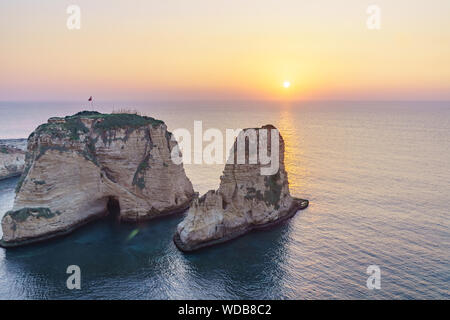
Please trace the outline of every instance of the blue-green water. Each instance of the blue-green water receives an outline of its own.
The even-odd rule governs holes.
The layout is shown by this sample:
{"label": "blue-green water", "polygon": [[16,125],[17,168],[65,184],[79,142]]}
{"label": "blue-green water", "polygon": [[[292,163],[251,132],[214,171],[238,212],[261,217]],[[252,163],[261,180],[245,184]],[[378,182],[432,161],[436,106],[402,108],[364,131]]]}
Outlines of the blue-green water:
{"label": "blue-green water", "polygon": [[[285,252],[279,249],[289,241],[289,225],[285,225],[268,232],[257,232],[216,248],[208,249],[195,254],[185,255],[177,250],[172,242],[172,235],[182,216],[159,220],[138,226],[118,223],[112,219],[94,223],[67,237],[47,243],[3,252],[0,271],[6,283],[1,283],[0,296],[4,298],[82,298],[95,299],[108,298],[155,299],[198,298],[202,299],[232,297],[241,298],[275,298],[286,297],[289,292],[284,286],[284,275],[283,266],[286,262]],[[82,290],[69,291],[66,287],[66,267],[73,264],[79,265],[82,272]],[[131,240],[127,240],[132,232],[138,228],[139,232]]]}
{"label": "blue-green water", "polygon": [[[142,112],[165,120],[170,129],[181,127],[191,128],[194,120],[203,120],[203,128],[242,128],[272,123],[279,128],[286,142],[286,167],[289,175],[291,194],[311,200],[310,207],[300,212],[289,222],[267,231],[254,232],[231,242],[188,255],[179,252],[172,242],[172,236],[182,216],[153,221],[143,225],[120,224],[112,219],[95,222],[66,237],[40,244],[11,250],[0,249],[0,299],[178,299],[260,298],[289,299],[387,299],[450,298],[450,143],[450,103],[400,103],[317,105],[205,103],[201,105],[194,104],[132,105]],[[80,109],[77,105],[15,104],[1,103],[0,108],[0,138],[23,137],[33,130],[36,124],[53,115],[71,113]],[[185,170],[199,193],[217,187],[223,166],[188,165]],[[0,215],[12,206],[16,178],[0,182]],[[77,264],[81,269],[81,290],[67,290],[66,285],[66,267]],[[381,270],[381,289],[372,291],[366,287],[368,265],[378,265]],[[102,111],[110,111],[112,106],[104,106]]]}

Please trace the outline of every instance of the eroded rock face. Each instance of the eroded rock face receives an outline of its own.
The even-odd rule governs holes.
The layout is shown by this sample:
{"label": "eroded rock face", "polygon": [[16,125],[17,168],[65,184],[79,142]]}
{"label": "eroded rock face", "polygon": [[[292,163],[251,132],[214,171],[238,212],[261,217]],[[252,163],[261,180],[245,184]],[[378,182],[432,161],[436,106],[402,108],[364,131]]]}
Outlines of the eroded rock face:
{"label": "eroded rock face", "polygon": [[187,209],[194,195],[192,184],[186,176],[182,165],[176,165],[171,161],[170,152],[176,145],[163,122],[149,117],[144,117],[133,114],[103,114],[85,111],[65,118],[52,118],[45,124],[38,127],[29,137],[25,169],[18,183],[13,210],[5,214],[2,221],[3,237],[2,242],[4,246],[33,242],[69,232],[80,225],[105,214],[108,202],[113,201],[120,205],[120,219],[127,221],[138,221],[157,217]]}
{"label": "eroded rock face", "polygon": [[18,148],[12,146],[0,144],[0,180],[1,180],[13,177],[18,176],[23,172],[25,163],[25,152]]}
{"label": "eroded rock face", "polygon": [[[200,198],[195,199],[185,219],[178,225],[174,240],[178,248],[183,251],[192,251],[207,246],[235,238],[253,229],[267,227],[285,220],[294,215],[299,210],[308,207],[308,201],[290,197],[288,179],[284,164],[284,141],[279,134],[279,169],[274,175],[265,175],[261,174],[262,165],[260,159],[254,164],[248,164],[249,153],[247,148],[245,164],[239,164],[236,160],[236,152],[229,157],[234,157],[234,162],[228,161],[223,172],[219,189],[210,191]],[[270,131],[274,134],[279,132],[275,127],[269,125],[261,128]],[[266,137],[270,152],[270,146],[271,132]],[[247,129],[240,133],[244,135],[246,130],[257,130],[255,129]],[[233,149],[236,151],[237,142],[235,142]]]}

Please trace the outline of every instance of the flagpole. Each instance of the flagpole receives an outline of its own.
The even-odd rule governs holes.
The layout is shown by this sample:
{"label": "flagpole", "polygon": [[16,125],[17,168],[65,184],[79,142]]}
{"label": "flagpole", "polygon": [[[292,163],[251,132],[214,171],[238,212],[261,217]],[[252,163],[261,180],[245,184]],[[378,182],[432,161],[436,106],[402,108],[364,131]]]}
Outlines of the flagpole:
{"label": "flagpole", "polygon": [[88,99],[89,103],[90,101],[91,111],[93,111],[93,98],[91,95],[90,98]]}

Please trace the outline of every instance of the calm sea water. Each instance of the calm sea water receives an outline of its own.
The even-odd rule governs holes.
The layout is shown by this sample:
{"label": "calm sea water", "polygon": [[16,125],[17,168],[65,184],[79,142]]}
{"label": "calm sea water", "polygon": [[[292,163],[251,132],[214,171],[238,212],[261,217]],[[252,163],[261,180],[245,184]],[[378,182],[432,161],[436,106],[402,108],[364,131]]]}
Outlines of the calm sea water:
{"label": "calm sea water", "polygon": [[[268,231],[251,233],[232,242],[187,255],[178,251],[172,243],[172,236],[182,216],[173,217],[140,225],[119,224],[111,219],[95,222],[64,238],[36,245],[10,250],[0,249],[0,299],[208,299],[212,298],[337,299],[413,299],[450,298],[450,103],[373,103],[354,102],[326,103],[196,102],[180,103],[99,103],[98,111],[128,108],[165,120],[170,130],[182,127],[192,130],[194,120],[202,120],[204,129],[246,128],[272,123],[280,129],[286,144],[286,163],[292,195],[310,200],[310,208],[300,212],[289,222]],[[51,116],[71,114],[85,108],[75,103],[0,103],[0,138],[26,137],[38,125]],[[196,190],[202,193],[218,186],[223,165],[186,165],[186,171]],[[17,178],[0,182],[0,216],[12,206]],[[82,290],[69,291],[66,287],[66,267],[73,264],[80,266],[82,274]],[[381,270],[381,289],[372,291],[366,287],[368,265],[378,265]],[[137,236],[128,237],[137,230]]]}

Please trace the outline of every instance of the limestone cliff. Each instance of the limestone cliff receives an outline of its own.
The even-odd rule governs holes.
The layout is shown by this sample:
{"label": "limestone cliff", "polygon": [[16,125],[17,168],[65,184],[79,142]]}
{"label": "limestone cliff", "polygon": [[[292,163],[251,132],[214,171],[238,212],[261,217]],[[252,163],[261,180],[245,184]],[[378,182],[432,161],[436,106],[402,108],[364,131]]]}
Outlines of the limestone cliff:
{"label": "limestone cliff", "polygon": [[18,176],[22,173],[24,169],[25,159],[25,152],[18,148],[8,145],[0,144],[0,180],[5,179],[12,177]]}
{"label": "limestone cliff", "polygon": [[[268,227],[292,217],[297,211],[308,207],[308,201],[291,197],[289,190],[288,179],[284,164],[284,141],[279,134],[279,171],[272,175],[262,175],[260,170],[263,166],[259,158],[253,165],[248,163],[250,147],[246,147],[245,164],[240,164],[236,159],[236,152],[231,153],[222,175],[219,189],[210,191],[200,198],[195,199],[185,219],[178,225],[174,240],[178,248],[183,251],[191,251],[237,237],[253,229]],[[271,154],[271,132],[279,132],[272,125],[261,127],[269,131],[267,138],[268,150]],[[232,150],[237,151],[236,141]],[[240,133],[245,136],[246,129]]]}
{"label": "limestone cliff", "polygon": [[133,114],[102,114],[92,111],[86,111],[64,118],[52,118],[38,128],[29,136],[25,170],[18,183],[13,210],[6,213],[2,220],[3,238],[1,243],[4,247],[37,241],[70,232],[78,226],[107,213],[107,204],[113,202],[120,206],[120,219],[127,221],[140,221],[182,211],[188,208],[194,194],[192,184],[186,176],[182,165],[176,165],[171,161],[170,152],[176,145],[163,122],[152,118]]}

